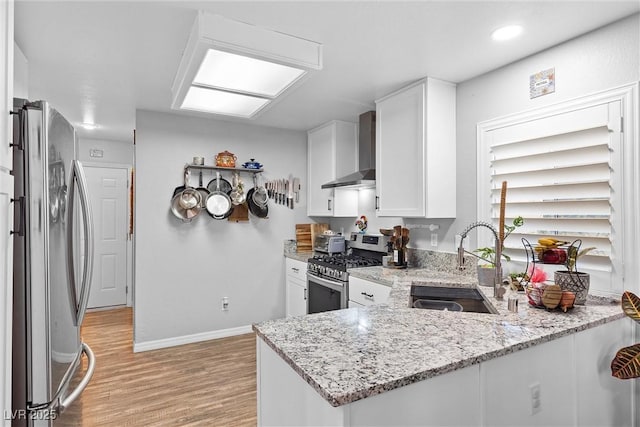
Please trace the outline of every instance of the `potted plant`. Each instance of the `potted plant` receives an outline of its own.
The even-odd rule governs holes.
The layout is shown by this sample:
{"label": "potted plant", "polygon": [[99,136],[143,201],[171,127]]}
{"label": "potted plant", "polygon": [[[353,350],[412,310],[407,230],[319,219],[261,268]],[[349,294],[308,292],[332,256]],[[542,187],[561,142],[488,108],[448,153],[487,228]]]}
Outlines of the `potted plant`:
{"label": "potted plant", "polygon": [[[488,286],[493,286],[495,277],[496,255],[496,249],[492,247],[484,247],[473,250],[478,254],[477,257],[483,262],[478,265],[478,280],[481,285]],[[504,224],[504,238],[499,243],[500,245],[504,246],[504,240],[517,228],[524,224],[524,220],[520,215],[513,220],[512,225]],[[502,256],[507,262],[512,259],[502,251]]]}
{"label": "potted plant", "polygon": [[[640,342],[631,346],[620,349],[616,354],[611,363],[611,370],[614,377],[621,379],[640,378]],[[621,307],[626,315],[640,324],[640,298],[629,291],[625,291],[622,296]]]}
{"label": "potted plant", "polygon": [[560,286],[562,290],[574,292],[576,296],[575,304],[580,305],[584,305],[588,294],[590,283],[590,274],[578,271],[577,266],[578,259],[596,248],[594,247],[585,248],[581,250],[580,247],[582,242],[578,239],[571,244],[567,250],[567,256],[565,264],[567,270],[559,270],[554,272],[554,280],[556,284]]}

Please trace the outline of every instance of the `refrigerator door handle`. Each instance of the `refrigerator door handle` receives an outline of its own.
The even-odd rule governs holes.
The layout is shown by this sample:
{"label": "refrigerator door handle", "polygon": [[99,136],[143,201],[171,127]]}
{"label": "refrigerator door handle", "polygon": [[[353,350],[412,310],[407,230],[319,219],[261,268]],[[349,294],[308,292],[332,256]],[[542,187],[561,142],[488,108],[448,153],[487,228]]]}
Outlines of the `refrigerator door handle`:
{"label": "refrigerator door handle", "polygon": [[82,379],[77,386],[65,399],[61,401],[57,410],[61,412],[71,405],[76,399],[84,390],[88,384],[91,379],[95,369],[95,357],[93,352],[87,344],[83,342],[82,345],[82,351],[86,354],[88,361],[87,371]]}
{"label": "refrigerator door handle", "polygon": [[[75,321],[76,326],[80,326],[84,317],[88,303],[93,266],[94,247],[93,228],[93,222],[86,180],[81,162],[73,160],[71,170],[71,187],[69,190],[69,202],[67,232],[67,256],[70,290],[76,311]],[[77,184],[83,215],[83,226],[85,234],[84,243],[84,265],[79,298],[76,293],[75,267],[73,245],[74,238],[73,233],[73,219],[75,208],[75,187]]]}

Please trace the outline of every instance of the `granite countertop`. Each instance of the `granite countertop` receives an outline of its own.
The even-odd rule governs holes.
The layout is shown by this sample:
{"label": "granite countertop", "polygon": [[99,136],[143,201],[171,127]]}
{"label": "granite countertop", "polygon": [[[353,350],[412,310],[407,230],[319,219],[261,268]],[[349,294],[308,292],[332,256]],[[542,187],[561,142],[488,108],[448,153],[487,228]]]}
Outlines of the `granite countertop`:
{"label": "granite countertop", "polygon": [[[466,287],[476,286],[468,277],[419,269],[393,270],[377,267],[368,267],[349,270],[351,275],[391,286],[389,301],[385,304],[361,308],[353,308],[262,322],[253,326],[254,331],[332,406],[339,406],[523,349],[624,317],[619,305],[608,299],[589,296],[586,306],[578,306],[566,313],[533,308],[527,304],[525,295],[509,291],[501,301],[493,299],[492,288],[478,287],[500,314],[490,314],[409,309],[409,291],[412,280]],[[519,311],[515,314],[507,310],[507,297],[514,294],[519,295]]]}
{"label": "granite countertop", "polygon": [[310,258],[315,254],[311,251],[303,251],[299,252],[295,251],[296,252],[285,252],[284,255],[287,258],[289,258],[303,262],[307,262],[309,258]]}

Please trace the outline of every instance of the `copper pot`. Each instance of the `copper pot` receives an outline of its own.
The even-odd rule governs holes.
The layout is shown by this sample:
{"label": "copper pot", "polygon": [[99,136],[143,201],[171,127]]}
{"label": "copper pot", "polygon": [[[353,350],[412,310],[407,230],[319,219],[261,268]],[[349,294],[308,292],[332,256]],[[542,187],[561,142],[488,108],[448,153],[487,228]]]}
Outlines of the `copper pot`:
{"label": "copper pot", "polygon": [[237,159],[237,157],[232,153],[228,151],[223,151],[225,152],[218,153],[215,157],[216,166],[221,167],[235,167],[235,163]]}

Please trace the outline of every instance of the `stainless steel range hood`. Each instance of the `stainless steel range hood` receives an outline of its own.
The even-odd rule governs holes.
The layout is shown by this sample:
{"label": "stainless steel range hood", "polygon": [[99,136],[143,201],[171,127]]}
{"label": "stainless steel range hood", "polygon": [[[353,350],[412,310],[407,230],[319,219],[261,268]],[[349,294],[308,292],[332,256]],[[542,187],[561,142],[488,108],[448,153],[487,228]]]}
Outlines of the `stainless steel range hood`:
{"label": "stainless steel range hood", "polygon": [[376,176],[375,171],[375,111],[369,111],[359,116],[359,154],[359,170],[330,182],[324,184],[320,187],[324,189],[333,188],[368,188],[375,187],[375,180]]}

